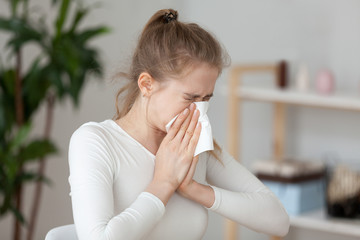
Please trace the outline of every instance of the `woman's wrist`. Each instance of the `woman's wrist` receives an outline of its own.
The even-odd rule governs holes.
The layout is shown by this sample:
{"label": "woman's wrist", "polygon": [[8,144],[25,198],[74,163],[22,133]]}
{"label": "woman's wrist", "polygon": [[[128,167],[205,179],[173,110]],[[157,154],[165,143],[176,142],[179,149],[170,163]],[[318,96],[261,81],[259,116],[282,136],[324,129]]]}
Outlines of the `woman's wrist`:
{"label": "woman's wrist", "polygon": [[194,185],[199,184],[196,181],[192,180],[191,183],[185,184],[179,184],[181,185],[177,188],[177,192],[182,196],[189,199],[194,200],[192,199],[191,199],[194,194],[196,190],[196,186]]}
{"label": "woman's wrist", "polygon": [[210,208],[213,204],[215,200],[215,195],[214,191],[211,187],[207,185],[201,184],[195,181],[192,182],[192,183],[188,185],[186,189],[178,190],[179,194],[183,195],[182,196],[191,200],[199,203],[208,208]]}
{"label": "woman's wrist", "polygon": [[148,186],[145,190],[145,191],[150,193],[154,195],[160,199],[166,207],[167,202],[176,190],[171,183],[164,181],[159,181],[153,180]]}

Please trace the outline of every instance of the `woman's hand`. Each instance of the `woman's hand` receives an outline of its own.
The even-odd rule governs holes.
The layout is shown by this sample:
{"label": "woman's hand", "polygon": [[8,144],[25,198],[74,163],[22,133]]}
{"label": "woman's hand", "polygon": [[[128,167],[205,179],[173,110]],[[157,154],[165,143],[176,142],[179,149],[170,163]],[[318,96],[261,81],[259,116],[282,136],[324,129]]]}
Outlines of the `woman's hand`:
{"label": "woman's hand", "polygon": [[178,193],[183,196],[187,198],[189,198],[191,194],[192,191],[193,193],[192,189],[194,189],[194,185],[198,183],[194,180],[193,179],[197,164],[199,159],[199,155],[198,154],[195,158],[194,156],[192,163],[188,172],[186,176],[182,182],[179,186],[177,190]]}
{"label": "woman's hand", "polygon": [[146,191],[150,192],[157,196],[166,204],[168,200],[183,181],[189,171],[190,166],[192,165],[194,152],[201,132],[201,125],[198,121],[199,116],[199,112],[196,108],[194,102],[190,106],[190,110],[186,109],[179,115],[169,130],[169,131],[163,140],[156,154],[154,176]]}
{"label": "woman's hand", "polygon": [[194,180],[193,179],[196,169],[197,164],[199,159],[199,155],[195,156],[197,157],[194,157],[190,168],[186,176],[183,181],[179,186],[177,190],[178,193],[184,197],[201,204],[206,207],[209,208],[212,206],[215,200],[215,194],[213,190],[210,186],[204,185],[199,183]]}

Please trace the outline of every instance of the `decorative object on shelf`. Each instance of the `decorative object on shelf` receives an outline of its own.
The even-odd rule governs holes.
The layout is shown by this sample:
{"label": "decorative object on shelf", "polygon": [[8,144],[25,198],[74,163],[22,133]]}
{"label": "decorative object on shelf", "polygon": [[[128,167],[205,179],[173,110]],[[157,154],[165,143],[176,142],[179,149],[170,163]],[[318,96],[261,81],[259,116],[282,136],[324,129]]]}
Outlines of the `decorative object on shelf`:
{"label": "decorative object on shelf", "polygon": [[274,180],[278,180],[284,182],[297,182],[302,181],[305,179],[311,179],[320,177],[324,176],[325,172],[325,165],[321,162],[313,160],[305,160],[290,158],[285,158],[285,159],[256,161],[252,167],[253,171],[262,179]]}
{"label": "decorative object on shelf", "polygon": [[326,197],[328,215],[335,217],[349,218],[353,218],[360,217],[360,173],[357,172],[344,165],[339,165],[334,169],[333,174],[329,173],[329,177],[327,189],[327,199]]}
{"label": "decorative object on shelf", "polygon": [[296,80],[296,86],[297,90],[302,91],[300,92],[305,92],[309,90],[309,84],[310,80],[308,68],[306,64],[301,64],[297,73]]}
{"label": "decorative object on shelf", "polygon": [[323,163],[297,160],[293,159],[285,159],[281,161],[269,160],[256,162],[253,166],[253,170],[259,179],[277,196],[284,206],[290,216],[298,215],[304,212],[323,207],[325,202],[325,186],[324,182],[325,172],[325,166]]}
{"label": "decorative object on shelf", "polygon": [[334,90],[334,86],[335,84],[333,75],[330,70],[326,69],[323,69],[318,72],[316,79],[316,89],[319,94],[326,94],[324,95],[332,94]]}
{"label": "decorative object on shelf", "polygon": [[285,60],[281,60],[278,66],[278,75],[279,73],[277,80],[277,85],[280,89],[284,89],[287,88],[288,82],[288,65],[286,61]]}

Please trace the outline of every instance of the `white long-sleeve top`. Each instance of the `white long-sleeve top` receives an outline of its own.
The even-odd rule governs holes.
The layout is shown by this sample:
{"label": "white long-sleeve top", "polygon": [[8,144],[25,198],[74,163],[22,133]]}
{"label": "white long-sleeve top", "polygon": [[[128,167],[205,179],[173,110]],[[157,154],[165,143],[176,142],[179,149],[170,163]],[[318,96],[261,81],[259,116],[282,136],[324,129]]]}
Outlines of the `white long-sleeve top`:
{"label": "white long-sleeve top", "polygon": [[71,195],[74,221],[79,240],[131,240],[135,239],[158,240],[168,239],[177,240],[198,240],[202,238],[206,230],[208,218],[208,210],[215,212],[253,230],[267,234],[283,236],[288,232],[289,224],[289,218],[281,203],[270,190],[266,187],[251,173],[223,149],[221,156],[222,164],[207,151],[200,154],[194,178],[198,183],[209,184],[215,191],[215,201],[212,207],[208,208],[185,198],[175,192],[165,207],[161,200],[154,195],[144,191],[153,178],[155,156],[142,145],[128,134],[113,120],[109,119],[102,122],[88,122],[79,127],[71,136],[69,147],[69,158]]}

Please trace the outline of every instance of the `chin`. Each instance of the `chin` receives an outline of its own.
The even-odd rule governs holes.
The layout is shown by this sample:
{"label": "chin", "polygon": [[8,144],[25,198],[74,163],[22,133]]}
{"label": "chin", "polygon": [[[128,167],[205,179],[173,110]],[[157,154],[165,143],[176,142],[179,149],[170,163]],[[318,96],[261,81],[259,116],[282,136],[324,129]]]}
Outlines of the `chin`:
{"label": "chin", "polygon": [[167,134],[166,129],[166,124],[162,123],[164,124],[156,125],[154,125],[154,129],[157,129],[155,130],[166,135]]}

